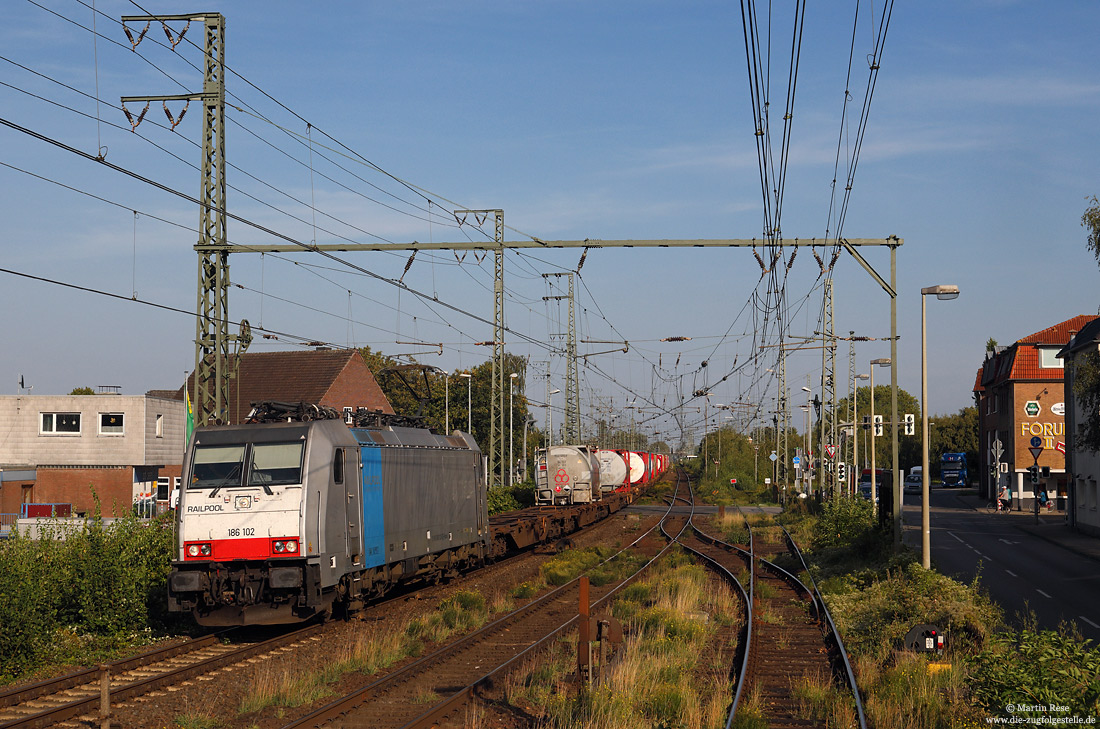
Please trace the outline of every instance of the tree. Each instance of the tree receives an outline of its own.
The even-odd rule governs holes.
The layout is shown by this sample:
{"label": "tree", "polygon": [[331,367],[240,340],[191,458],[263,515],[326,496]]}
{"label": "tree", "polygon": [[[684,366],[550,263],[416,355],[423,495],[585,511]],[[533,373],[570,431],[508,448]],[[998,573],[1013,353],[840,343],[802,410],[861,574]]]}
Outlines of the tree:
{"label": "tree", "polygon": [[[890,385],[875,385],[875,415],[881,415],[884,423],[899,421],[908,413],[913,413],[918,423],[921,419],[921,408],[916,398],[902,388],[898,388],[898,418],[891,411],[891,396]],[[859,458],[863,466],[870,467],[869,443],[871,430],[862,428],[863,417],[871,414],[870,387],[858,387],[856,394],[856,436],[859,440]],[[915,436],[905,436],[899,422],[899,467],[904,470],[921,463],[921,435],[919,427]],[[889,425],[883,425],[883,436],[875,438],[875,468],[892,469],[892,439]],[[837,402],[838,420],[846,420],[851,401],[847,397]],[[815,445],[820,443],[820,421],[815,428]]]}
{"label": "tree", "polygon": [[997,340],[991,337],[987,341],[985,351],[991,354],[995,352],[998,345]]}
{"label": "tree", "polygon": [[[1073,393],[1081,403],[1080,411],[1082,416],[1075,435],[1074,447],[1093,452],[1100,450],[1100,354],[1093,350],[1077,358],[1073,374]],[[1087,247],[1095,256],[1100,265],[1100,200],[1094,195],[1089,201],[1089,205],[1082,216],[1081,223],[1088,231]]]}
{"label": "tree", "polygon": [[89,387],[76,387],[68,394],[73,395],[95,395],[93,388]]}
{"label": "tree", "polygon": [[932,473],[938,473],[939,459],[942,453],[966,453],[969,468],[977,467],[979,442],[978,431],[978,412],[976,406],[962,408],[955,415],[936,415],[931,418],[935,424],[930,430],[930,469]]}

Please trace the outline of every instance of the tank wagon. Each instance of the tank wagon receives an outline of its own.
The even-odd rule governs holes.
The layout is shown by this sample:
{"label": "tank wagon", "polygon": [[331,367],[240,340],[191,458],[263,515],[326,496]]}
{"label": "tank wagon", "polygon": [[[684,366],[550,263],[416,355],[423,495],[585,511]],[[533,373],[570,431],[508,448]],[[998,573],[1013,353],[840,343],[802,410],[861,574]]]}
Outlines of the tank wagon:
{"label": "tank wagon", "polygon": [[601,494],[600,466],[594,450],[584,445],[555,445],[546,449],[539,460],[540,466],[536,474],[536,505],[555,505],[587,503],[600,500]]}
{"label": "tank wagon", "polygon": [[600,489],[602,493],[617,491],[629,490],[628,467],[622,451],[601,449],[596,451],[596,455],[600,468]]}
{"label": "tank wagon", "polygon": [[[434,579],[482,564],[490,555],[491,536],[487,517],[485,464],[480,449],[469,434],[441,435],[403,419],[360,410],[355,428],[345,424],[334,410],[328,419],[299,422],[266,422],[197,428],[184,461],[185,482],[177,511],[177,550],[168,581],[170,611],[191,611],[201,625],[269,624],[294,622],[329,613],[336,602],[353,609],[398,583],[424,578]],[[274,419],[285,421],[292,406],[275,407]]]}

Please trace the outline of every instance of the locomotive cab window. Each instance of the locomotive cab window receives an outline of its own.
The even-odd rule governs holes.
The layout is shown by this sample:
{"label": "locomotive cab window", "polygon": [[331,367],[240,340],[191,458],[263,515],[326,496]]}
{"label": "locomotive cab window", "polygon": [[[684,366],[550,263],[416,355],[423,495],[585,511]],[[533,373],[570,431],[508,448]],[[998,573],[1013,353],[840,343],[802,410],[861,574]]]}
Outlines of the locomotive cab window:
{"label": "locomotive cab window", "polygon": [[253,444],[252,450],[251,466],[247,482],[249,486],[292,485],[302,483],[301,473],[304,444],[300,442],[265,444]]}
{"label": "locomotive cab window", "polygon": [[245,445],[230,445],[228,446],[199,446],[195,448],[190,488],[223,488],[229,486],[239,486],[242,479]]}
{"label": "locomotive cab window", "polygon": [[344,480],[344,449],[342,448],[335,449],[333,465],[333,479],[335,484],[342,484]]}

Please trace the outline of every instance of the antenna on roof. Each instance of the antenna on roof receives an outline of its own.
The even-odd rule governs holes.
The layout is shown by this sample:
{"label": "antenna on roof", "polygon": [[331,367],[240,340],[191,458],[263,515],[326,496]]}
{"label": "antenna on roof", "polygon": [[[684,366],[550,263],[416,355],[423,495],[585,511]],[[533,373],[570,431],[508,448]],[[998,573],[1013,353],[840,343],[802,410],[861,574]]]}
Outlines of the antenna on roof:
{"label": "antenna on roof", "polygon": [[20,394],[23,394],[24,389],[28,395],[32,389],[33,391],[33,385],[29,387],[25,386],[25,383],[23,374],[20,374],[18,385],[20,390]]}

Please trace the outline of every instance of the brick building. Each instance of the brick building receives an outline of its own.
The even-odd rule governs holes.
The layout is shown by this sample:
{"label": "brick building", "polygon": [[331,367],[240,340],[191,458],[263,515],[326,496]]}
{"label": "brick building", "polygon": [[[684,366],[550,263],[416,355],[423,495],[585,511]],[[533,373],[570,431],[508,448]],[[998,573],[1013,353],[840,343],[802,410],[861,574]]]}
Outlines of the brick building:
{"label": "brick building", "polygon": [[184,401],[162,395],[129,396],[114,394],[48,396],[0,396],[0,513],[15,514],[27,503],[70,503],[74,514],[92,513],[97,496],[104,516],[115,516],[128,512],[136,499],[156,493],[159,487],[166,492],[179,477],[185,443],[186,417]]}
{"label": "brick building", "polygon": [[1100,536],[1100,519],[1098,485],[1100,478],[1100,453],[1077,446],[1076,439],[1077,427],[1083,417],[1083,405],[1072,394],[1077,371],[1082,357],[1100,350],[1100,316],[1081,329],[1059,353],[1065,363],[1067,401],[1066,418],[1066,432],[1067,440],[1066,467],[1069,483],[1069,494],[1067,520],[1070,527],[1082,532]]}
{"label": "brick building", "polygon": [[[134,502],[148,497],[167,507],[172,488],[178,486],[186,443],[186,407],[182,387],[174,391],[153,390],[143,396],[104,395],[62,396],[0,396],[0,514],[16,514],[24,503],[71,503],[74,514],[87,514],[94,508],[93,487],[106,517],[128,512]],[[248,415],[251,403],[266,400],[315,403],[340,409],[361,407],[390,413],[394,412],[359,351],[353,350],[322,350],[244,354],[237,377],[231,383],[226,422],[239,423]],[[193,373],[188,379],[188,387],[193,387]]]}
{"label": "brick building", "polygon": [[[1098,318],[1094,316],[1077,316],[990,352],[977,374],[974,390],[979,419],[979,494],[991,500],[1003,487],[1012,491],[1014,508],[1031,508],[1035,494],[1027,471],[1036,462],[1029,450],[1035,437],[1043,449],[1038,459],[1038,466],[1050,468],[1050,476],[1041,483],[1060,509],[1065,507],[1068,484],[1066,473],[1066,431],[1063,363],[1058,354],[1075,333]],[[999,441],[1002,453],[999,459],[992,454]]]}
{"label": "brick building", "polygon": [[[393,413],[391,405],[379,386],[361,354],[356,350],[302,350],[284,352],[246,353],[242,356],[238,376],[230,380],[229,399],[225,423],[242,423],[247,416],[253,403],[262,401],[305,402],[342,409],[359,407]],[[188,390],[193,394],[193,372],[187,383]]]}

